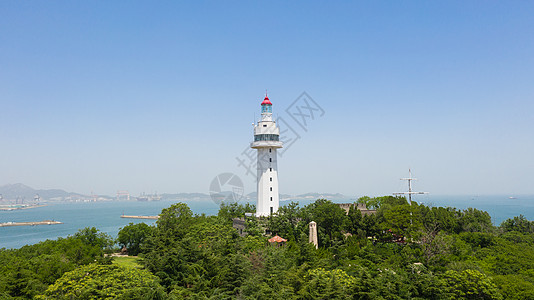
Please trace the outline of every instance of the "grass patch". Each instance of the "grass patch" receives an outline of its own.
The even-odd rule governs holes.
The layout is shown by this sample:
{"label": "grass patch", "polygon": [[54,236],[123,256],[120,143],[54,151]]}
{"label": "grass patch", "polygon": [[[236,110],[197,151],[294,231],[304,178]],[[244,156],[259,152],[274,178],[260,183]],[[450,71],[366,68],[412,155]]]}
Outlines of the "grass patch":
{"label": "grass patch", "polygon": [[134,267],[139,268],[143,267],[139,264],[139,258],[134,256],[115,256],[117,257],[113,257],[113,264],[115,264],[126,267]]}

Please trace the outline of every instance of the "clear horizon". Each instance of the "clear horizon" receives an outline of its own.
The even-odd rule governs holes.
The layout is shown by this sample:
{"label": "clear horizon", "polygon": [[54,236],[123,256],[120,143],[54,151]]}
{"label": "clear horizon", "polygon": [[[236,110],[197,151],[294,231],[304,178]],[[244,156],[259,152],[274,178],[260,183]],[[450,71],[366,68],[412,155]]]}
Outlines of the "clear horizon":
{"label": "clear horizon", "polygon": [[[402,3],[337,3],[309,2],[229,3],[202,1],[189,3],[140,1],[83,3],[1,1],[0,6],[0,109],[0,185],[19,182],[39,190],[57,188],[76,193],[114,195],[119,190],[128,190],[130,194],[195,192],[208,193],[211,180],[220,173],[233,172],[243,180],[246,194],[255,191],[255,177],[248,175],[236,160],[253,139],[251,123],[257,120],[266,88],[276,116],[287,121],[301,137],[279,158],[280,193],[293,195],[312,192],[378,196],[405,191],[409,167],[417,179],[413,190],[429,192],[433,195],[533,195],[534,112],[534,23],[532,2],[451,1],[440,3],[417,1]],[[324,110],[302,128],[292,122],[287,111],[304,91]]]}

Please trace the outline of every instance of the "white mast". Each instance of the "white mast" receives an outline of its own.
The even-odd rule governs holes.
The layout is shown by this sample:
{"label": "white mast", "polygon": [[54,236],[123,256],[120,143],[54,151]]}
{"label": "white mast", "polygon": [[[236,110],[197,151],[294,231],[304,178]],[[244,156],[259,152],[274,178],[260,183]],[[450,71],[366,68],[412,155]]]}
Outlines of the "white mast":
{"label": "white mast", "polygon": [[428,194],[428,192],[416,192],[412,191],[412,182],[413,180],[417,180],[417,178],[412,178],[411,169],[409,169],[409,177],[407,178],[402,178],[399,180],[404,180],[408,181],[408,192],[397,192],[392,194],[395,195],[408,195],[409,199],[409,204],[411,205],[412,200],[411,198],[412,194]]}

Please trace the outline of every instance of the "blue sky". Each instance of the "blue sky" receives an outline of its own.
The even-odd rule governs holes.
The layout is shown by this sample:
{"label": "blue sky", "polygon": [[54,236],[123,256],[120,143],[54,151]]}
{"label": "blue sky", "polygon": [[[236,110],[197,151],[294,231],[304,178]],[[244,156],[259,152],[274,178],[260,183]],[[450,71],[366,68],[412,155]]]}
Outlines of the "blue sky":
{"label": "blue sky", "polygon": [[324,109],[324,115],[310,122],[299,138],[279,160],[280,193],[338,192],[353,196],[389,194],[406,188],[399,178],[406,176],[409,167],[419,179],[415,187],[436,194],[534,194],[534,142],[534,3],[530,1],[430,1],[374,2],[275,1],[263,2],[211,1],[142,1],[39,2],[0,1],[0,184],[21,182],[36,188],[61,188],[71,191],[113,195],[118,190],[128,190],[133,194],[144,192],[208,192],[210,182],[218,173],[233,172],[243,179],[247,193],[255,190],[254,180],[235,161],[252,139],[252,121],[258,117],[265,89],[269,90],[275,116],[286,117],[286,110],[304,90]]}

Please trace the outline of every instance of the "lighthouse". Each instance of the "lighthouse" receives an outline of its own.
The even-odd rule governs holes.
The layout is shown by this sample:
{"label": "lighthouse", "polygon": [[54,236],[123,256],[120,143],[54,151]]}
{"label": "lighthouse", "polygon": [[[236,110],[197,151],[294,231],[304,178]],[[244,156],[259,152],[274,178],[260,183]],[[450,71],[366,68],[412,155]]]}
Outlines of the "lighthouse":
{"label": "lighthouse", "polygon": [[279,205],[278,175],[277,162],[277,149],[282,147],[282,143],[279,139],[280,131],[272,117],[272,104],[267,95],[261,104],[261,118],[254,126],[254,140],[251,144],[251,148],[257,149],[257,190],[256,217],[268,216],[277,212]]}

